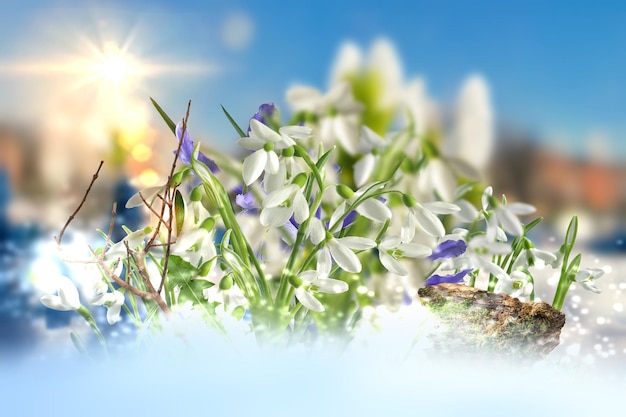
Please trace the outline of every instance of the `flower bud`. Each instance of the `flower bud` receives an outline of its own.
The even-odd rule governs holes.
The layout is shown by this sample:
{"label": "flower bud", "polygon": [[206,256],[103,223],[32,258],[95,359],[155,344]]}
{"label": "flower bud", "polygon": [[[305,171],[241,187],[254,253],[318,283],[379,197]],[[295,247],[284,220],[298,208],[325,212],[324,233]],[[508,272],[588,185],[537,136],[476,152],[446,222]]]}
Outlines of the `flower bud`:
{"label": "flower bud", "polygon": [[213,262],[211,261],[206,261],[208,262],[204,262],[198,269],[198,275],[203,276],[207,276],[212,268]]}
{"label": "flower bud", "polygon": [[206,217],[208,218],[204,219],[200,226],[200,228],[202,228],[206,230],[207,232],[211,232],[213,229],[215,225],[215,219],[212,217]]}
{"label": "flower bud", "polygon": [[220,280],[219,285],[220,290],[224,290],[223,291],[231,289],[233,285],[233,280],[231,275],[230,274],[225,276]]}
{"label": "flower bud", "polygon": [[187,170],[186,168],[175,173],[172,177],[171,182],[171,186],[177,186],[181,184],[186,174]]}
{"label": "flower bud", "polygon": [[300,187],[300,188],[304,186],[305,182],[306,184],[307,174],[305,173],[299,173],[293,180],[292,182]]}
{"label": "flower bud", "polygon": [[282,156],[285,157],[290,157],[294,156],[295,152],[293,145],[282,150]]}
{"label": "flower bud", "polygon": [[354,196],[354,192],[351,188],[344,184],[339,184],[336,188],[337,192],[341,197],[345,199],[349,199]]}
{"label": "flower bud", "polygon": [[417,200],[412,196],[408,194],[402,194],[402,200],[404,204],[406,207],[410,208],[416,205],[417,204]]}
{"label": "flower bud", "polygon": [[202,198],[202,187],[203,186],[199,185],[192,190],[190,194],[190,200],[193,202],[199,202]]}

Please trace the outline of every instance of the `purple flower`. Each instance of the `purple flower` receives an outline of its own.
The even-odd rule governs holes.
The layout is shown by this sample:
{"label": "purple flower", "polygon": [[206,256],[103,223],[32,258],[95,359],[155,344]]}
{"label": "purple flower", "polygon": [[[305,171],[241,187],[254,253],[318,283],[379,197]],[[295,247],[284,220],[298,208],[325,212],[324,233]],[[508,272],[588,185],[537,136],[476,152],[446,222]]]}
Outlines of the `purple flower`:
{"label": "purple flower", "polygon": [[[265,103],[260,106],[258,112],[254,114],[252,118],[268,126],[268,121],[273,117],[276,111],[276,108],[273,103]],[[251,131],[250,124],[248,127],[247,134],[249,135]]]}
{"label": "purple flower", "polygon": [[[179,159],[181,162],[187,165],[190,165],[191,159],[195,144],[190,138],[189,134],[187,129],[186,129],[182,138],[182,144],[180,148]],[[219,168],[214,161],[207,157],[200,151],[197,159],[204,164],[214,173],[218,172]],[[178,141],[181,141],[182,130],[183,130],[181,121],[177,125],[175,130]]]}
{"label": "purple flower", "polygon": [[461,240],[447,240],[438,245],[433,251],[431,255],[426,258],[430,260],[434,260],[444,258],[451,258],[458,257],[466,251],[467,245],[465,241]]}
{"label": "purple flower", "polygon": [[258,208],[254,200],[254,198],[251,192],[246,192],[248,193],[242,194],[241,193],[236,195],[235,200],[236,204],[243,208],[246,211],[256,209]]}
{"label": "purple flower", "polygon": [[465,269],[455,274],[447,275],[438,275],[436,274],[432,275],[425,281],[425,285],[429,286],[430,285],[435,285],[445,283],[452,283],[459,284],[464,283],[464,278],[468,273],[472,271],[472,269]]}

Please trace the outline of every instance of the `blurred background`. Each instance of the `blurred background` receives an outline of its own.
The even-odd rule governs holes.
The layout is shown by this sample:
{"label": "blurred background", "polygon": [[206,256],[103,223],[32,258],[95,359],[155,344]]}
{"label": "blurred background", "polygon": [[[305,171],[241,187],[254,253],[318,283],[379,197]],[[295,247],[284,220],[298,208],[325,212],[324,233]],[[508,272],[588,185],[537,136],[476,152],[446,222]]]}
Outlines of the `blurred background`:
{"label": "blurred background", "polygon": [[[227,152],[233,151],[237,136],[219,108],[221,104],[244,126],[261,103],[273,102],[288,115],[285,91],[291,86],[303,84],[326,90],[339,49],[349,41],[365,54],[382,38],[394,46],[399,62],[399,82],[417,86],[427,101],[431,120],[445,130],[461,109],[478,101],[491,122],[484,150],[465,144],[468,153],[486,154],[484,173],[498,194],[505,193],[510,200],[532,203],[546,219],[537,240],[555,251],[572,213],[580,216],[580,244],[584,266],[604,268],[606,275],[597,283],[604,293],[598,296],[575,287],[565,308],[569,319],[556,355],[606,367],[623,364],[626,351],[626,320],[624,316],[626,213],[626,55],[622,54],[626,43],[626,6],[614,1],[591,6],[585,2],[497,1],[387,1],[370,4],[354,1],[291,2],[122,0],[88,1],[27,0],[4,3],[0,21],[0,354],[30,351],[42,358],[53,339],[67,340],[72,313],[48,311],[37,300],[50,286],[42,276],[71,273],[71,268],[55,256],[53,239],[81,199],[100,160],[106,161],[91,196],[73,225],[66,244],[80,252],[91,239],[87,231],[107,227],[113,200],[122,205],[135,190],[163,183],[176,141],[149,102],[151,96],[176,120],[183,118],[188,100],[192,100],[189,128],[194,140]],[[136,213],[122,211],[119,215],[129,224],[140,220]],[[555,281],[547,270],[545,294],[553,294]]]}

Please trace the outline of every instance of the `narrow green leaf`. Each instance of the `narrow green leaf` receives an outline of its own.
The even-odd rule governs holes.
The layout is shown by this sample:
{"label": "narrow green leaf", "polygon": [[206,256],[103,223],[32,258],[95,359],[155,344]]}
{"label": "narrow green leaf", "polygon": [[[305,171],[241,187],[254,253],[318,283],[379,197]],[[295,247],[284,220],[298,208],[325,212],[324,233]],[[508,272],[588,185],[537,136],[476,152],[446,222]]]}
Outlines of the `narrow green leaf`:
{"label": "narrow green leaf", "polygon": [[185,212],[185,203],[182,195],[179,190],[176,190],[174,202],[175,219],[176,223],[175,227],[176,227],[177,236],[180,236],[184,222]]}
{"label": "narrow green leaf", "polygon": [[238,125],[228,112],[222,105],[221,107],[222,109],[227,118],[233,127],[236,131],[242,138],[248,136],[244,132]]}
{"label": "narrow green leaf", "polygon": [[175,133],[176,125],[160,106],[151,96],[150,98],[151,102],[170,129],[171,130],[174,135]]}

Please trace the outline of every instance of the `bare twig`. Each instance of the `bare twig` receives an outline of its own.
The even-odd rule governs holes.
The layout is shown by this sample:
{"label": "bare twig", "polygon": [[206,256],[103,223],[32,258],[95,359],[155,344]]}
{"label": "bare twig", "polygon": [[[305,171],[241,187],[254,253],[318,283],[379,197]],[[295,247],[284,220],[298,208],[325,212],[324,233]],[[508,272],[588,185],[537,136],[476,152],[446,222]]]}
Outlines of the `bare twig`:
{"label": "bare twig", "polygon": [[70,223],[71,223],[84,204],[91,189],[93,185],[98,177],[100,170],[103,165],[104,161],[102,159],[97,170],[93,176],[91,181],[84,195],[82,200],[79,205],[76,209],[70,216],[65,224],[61,230],[59,236],[54,239],[60,247],[62,239],[65,232]]}

